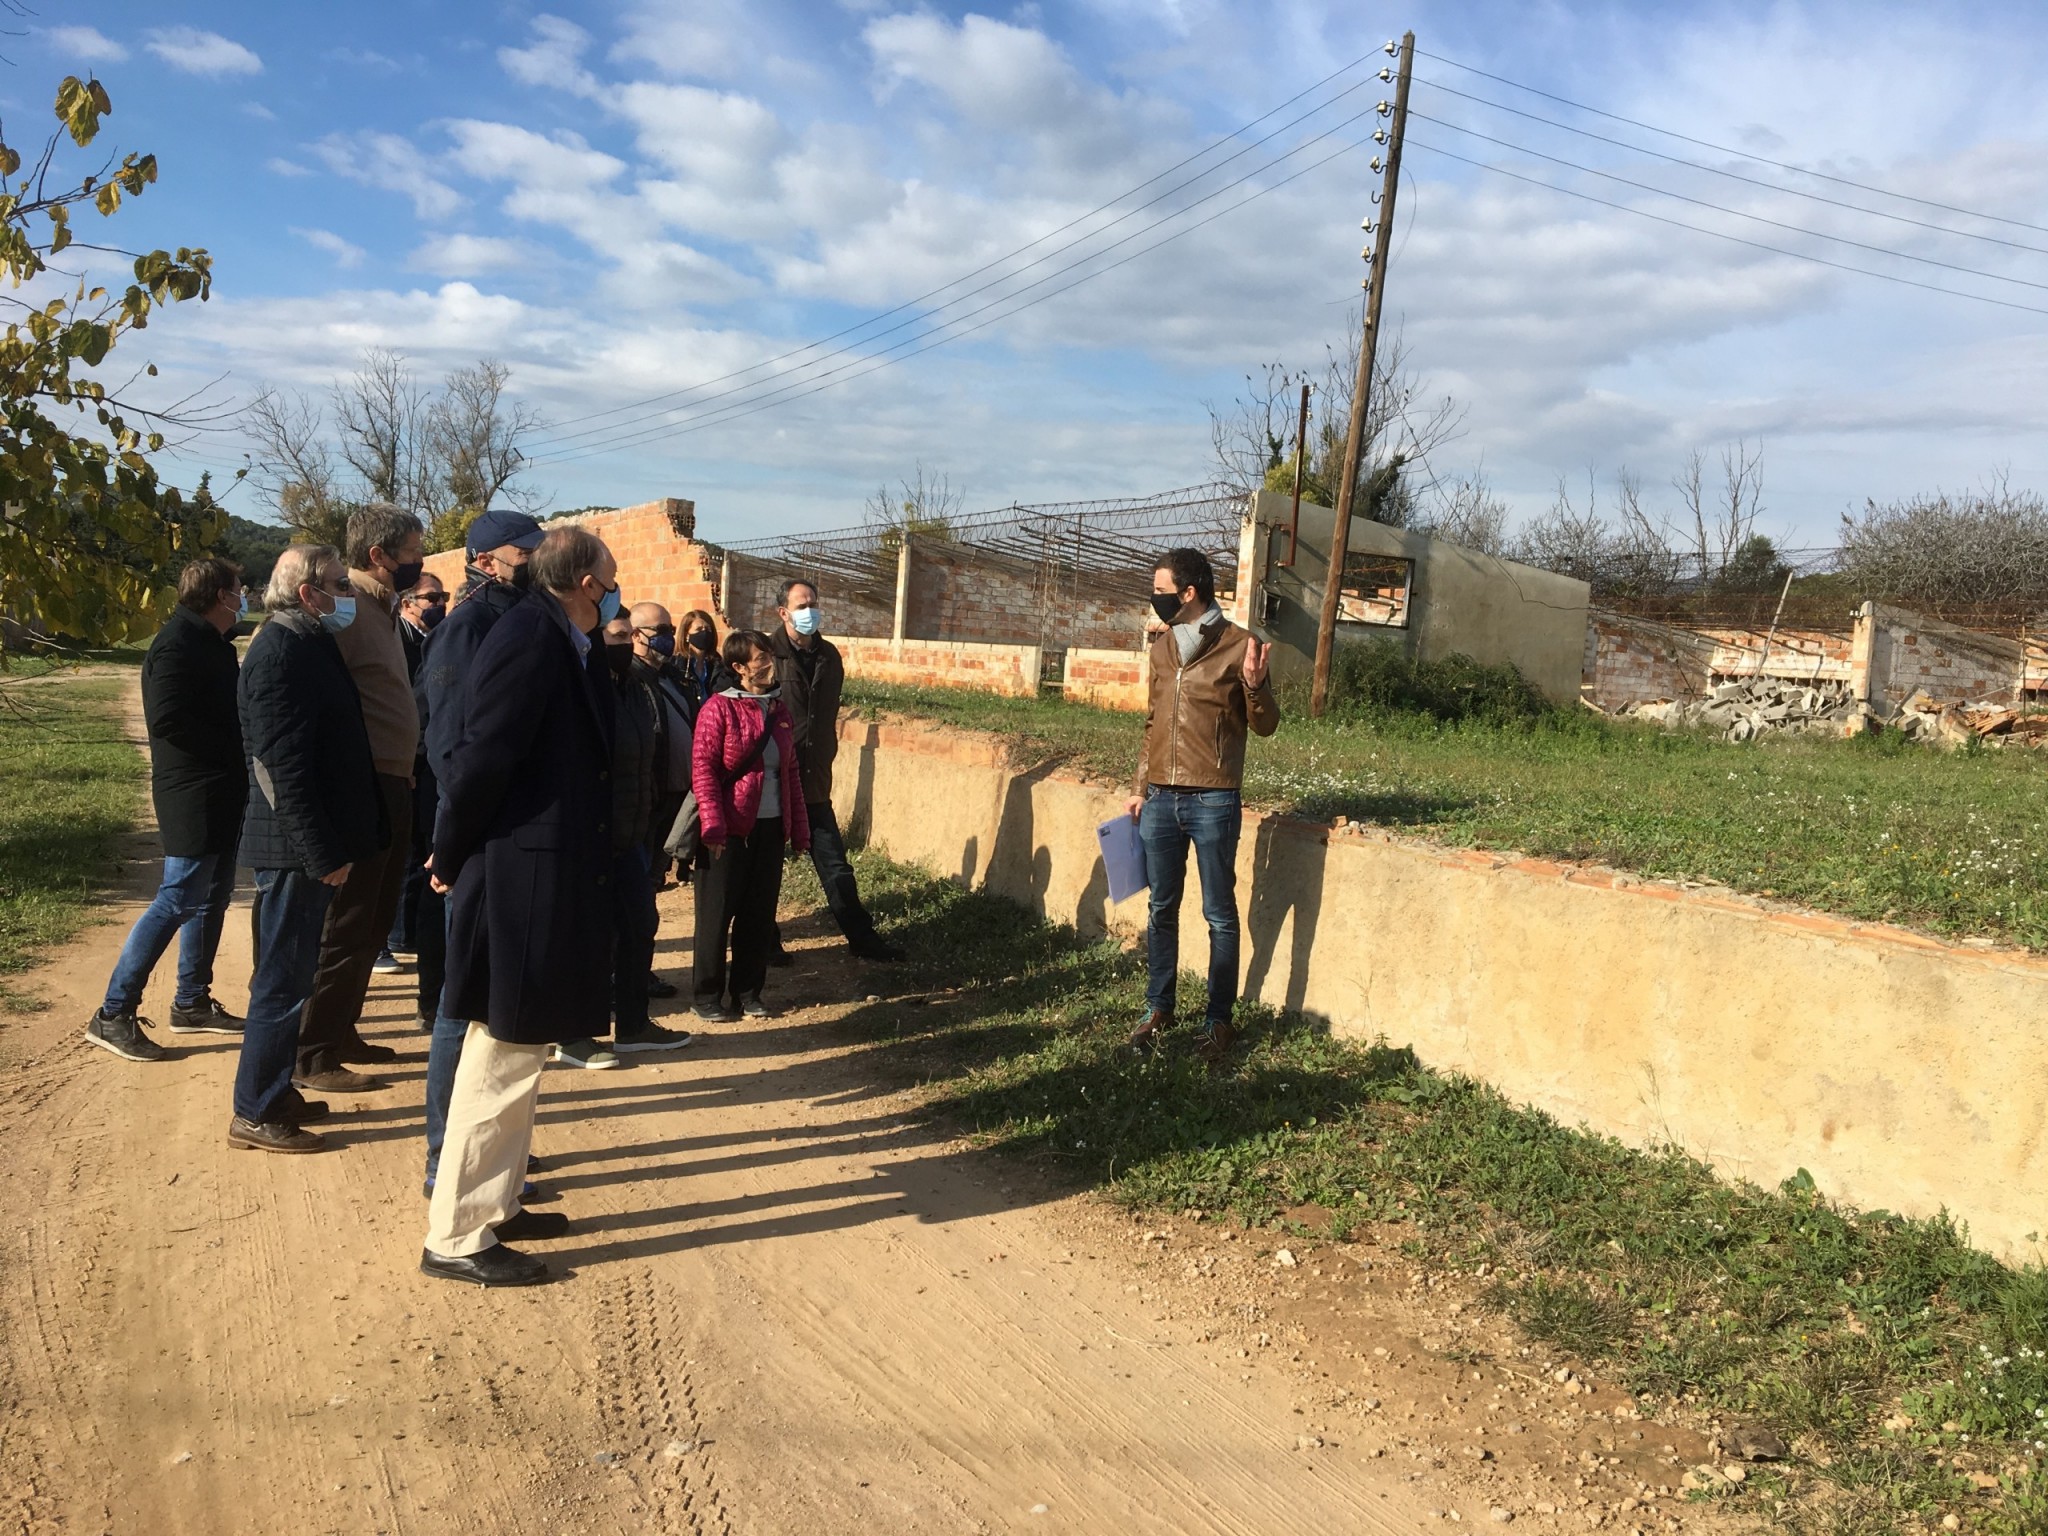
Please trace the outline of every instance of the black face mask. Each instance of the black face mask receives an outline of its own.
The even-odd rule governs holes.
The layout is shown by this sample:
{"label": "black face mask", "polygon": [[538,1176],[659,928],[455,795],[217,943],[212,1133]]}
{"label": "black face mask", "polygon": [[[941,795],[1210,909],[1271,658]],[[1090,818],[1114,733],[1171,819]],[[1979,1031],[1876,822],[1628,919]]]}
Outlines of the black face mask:
{"label": "black face mask", "polygon": [[435,604],[420,609],[420,628],[430,631],[443,621],[446,615],[445,605]]}
{"label": "black face mask", "polygon": [[1172,625],[1183,606],[1178,595],[1154,593],[1150,599],[1151,607],[1162,623]]}
{"label": "black face mask", "polygon": [[622,679],[629,676],[634,658],[633,650],[630,644],[607,644],[605,647],[607,664],[615,677]]}
{"label": "black face mask", "polygon": [[710,630],[700,629],[691,633],[687,638],[687,644],[692,650],[704,655],[709,655],[716,649],[716,637]]}
{"label": "black face mask", "polygon": [[415,561],[397,565],[391,574],[393,592],[401,593],[409,590],[421,579],[424,569],[424,561]]}
{"label": "black face mask", "polygon": [[530,589],[531,576],[530,565],[526,562],[511,568],[510,584],[516,591],[525,592]]}

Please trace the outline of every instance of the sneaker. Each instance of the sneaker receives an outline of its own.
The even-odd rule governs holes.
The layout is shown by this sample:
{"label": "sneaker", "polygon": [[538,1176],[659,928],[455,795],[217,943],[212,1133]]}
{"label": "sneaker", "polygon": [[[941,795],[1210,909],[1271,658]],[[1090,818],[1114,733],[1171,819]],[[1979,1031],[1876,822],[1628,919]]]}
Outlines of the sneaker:
{"label": "sneaker", "polygon": [[324,1138],[289,1122],[254,1122],[236,1115],[231,1121],[227,1138],[229,1146],[240,1149],[259,1150],[283,1153],[311,1153],[323,1150],[329,1145]]}
{"label": "sneaker", "polygon": [[759,997],[755,996],[742,999],[740,1005],[740,1012],[745,1018],[760,1019],[769,1019],[775,1016],[774,1010]]}
{"label": "sneaker", "polygon": [[209,994],[198,1003],[188,1008],[174,1005],[169,1015],[169,1028],[173,1034],[208,1033],[238,1035],[243,1032],[244,1020],[232,1014],[216,999]]}
{"label": "sneaker", "polygon": [[1127,1046],[1134,1054],[1143,1055],[1158,1047],[1164,1033],[1173,1027],[1175,1021],[1172,1014],[1161,1011],[1152,1011],[1127,1039]]}
{"label": "sneaker", "polygon": [[593,1039],[584,1038],[560,1043],[553,1048],[552,1058],[555,1062],[572,1067],[596,1070],[616,1068],[621,1065],[619,1057]]}
{"label": "sneaker", "polygon": [[657,973],[650,973],[647,996],[651,999],[669,999],[677,996],[680,990],[676,984],[663,978]]}
{"label": "sneaker", "polygon": [[469,1256],[446,1256],[423,1250],[420,1268],[427,1275],[490,1288],[542,1284],[553,1278],[546,1264],[536,1257],[521,1253],[498,1243]]}
{"label": "sneaker", "polygon": [[617,1052],[647,1052],[679,1049],[689,1043],[692,1038],[688,1031],[672,1030],[650,1023],[646,1028],[629,1033],[615,1030],[612,1041],[613,1050]]}
{"label": "sneaker", "polygon": [[377,974],[387,974],[396,973],[403,969],[400,961],[387,949],[380,952],[373,962],[372,971]]}
{"label": "sneaker", "polygon": [[724,1023],[737,1022],[740,1017],[739,1010],[719,1001],[698,1002],[694,1007],[693,1011],[700,1020],[710,1023]]}
{"label": "sneaker", "polygon": [[168,1059],[169,1053],[144,1032],[150,1025],[150,1021],[139,1017],[132,1011],[112,1016],[97,1010],[89,1021],[84,1033],[88,1041],[127,1060],[141,1062],[158,1062]]}

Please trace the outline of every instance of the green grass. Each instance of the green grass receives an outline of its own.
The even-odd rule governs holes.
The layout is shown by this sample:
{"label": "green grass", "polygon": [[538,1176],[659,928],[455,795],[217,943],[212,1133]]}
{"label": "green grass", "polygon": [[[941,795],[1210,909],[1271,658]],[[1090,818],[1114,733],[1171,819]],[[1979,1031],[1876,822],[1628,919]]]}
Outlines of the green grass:
{"label": "green grass", "polygon": [[[2048,951],[2048,762],[2025,750],[1943,752],[1888,737],[1851,741],[1785,737],[1740,744],[1562,711],[1528,715],[1497,692],[1485,696],[1491,715],[1446,721],[1417,709],[1363,710],[1317,723],[1292,710],[1275,736],[1249,746],[1245,793],[1254,804],[1321,820],[1342,816],[1455,845],[1520,850],[1533,856],[1595,862],[1652,876],[1715,883],[1860,919],[1890,921],[1950,937],[1978,936]],[[962,691],[900,688],[848,681],[849,702],[1012,737],[1027,755],[1061,758],[1091,776],[1127,784],[1138,759],[1141,717],[1051,700],[1018,700]]]}
{"label": "green grass", "polygon": [[17,689],[0,684],[0,976],[21,971],[72,936],[87,921],[89,904],[113,873],[119,838],[135,825],[144,785],[142,757],[121,734],[120,684],[116,679],[43,682]]}
{"label": "green grass", "polygon": [[[860,854],[862,891],[892,934],[912,947],[921,981],[952,988],[919,1005],[869,1004],[844,1022],[886,1077],[923,1084],[929,1115],[1132,1206],[1272,1225],[1311,1206],[1334,1237],[1388,1222],[1419,1265],[1473,1273],[1490,1266],[1485,1298],[1532,1336],[1580,1355],[1657,1409],[1710,1410],[1779,1428],[1801,1453],[1782,1478],[1757,1477],[1745,1499],[1788,1496],[1794,1522],[1808,1528],[1888,1532],[1957,1509],[1977,1528],[2013,1533],[2048,1528],[2041,1442],[2048,1441],[2048,1271],[2008,1269],[1969,1247],[1950,1223],[1837,1208],[1802,1177],[1772,1191],[1721,1179],[1680,1152],[1642,1153],[1511,1104],[1480,1083],[1427,1070],[1406,1050],[1341,1042],[1300,1017],[1247,1008],[1247,1038],[1228,1069],[1211,1075],[1181,1051],[1139,1061],[1122,1044],[1142,1008],[1142,964],[1115,944],[1021,917],[1014,905]],[[2009,1477],[2001,1506],[1967,1494],[1967,1470]],[[808,869],[791,869],[790,895],[817,900]],[[1199,1008],[1199,981],[1183,977],[1183,1017]],[[1888,1432],[1884,1420],[1903,1411],[1914,1426]]]}

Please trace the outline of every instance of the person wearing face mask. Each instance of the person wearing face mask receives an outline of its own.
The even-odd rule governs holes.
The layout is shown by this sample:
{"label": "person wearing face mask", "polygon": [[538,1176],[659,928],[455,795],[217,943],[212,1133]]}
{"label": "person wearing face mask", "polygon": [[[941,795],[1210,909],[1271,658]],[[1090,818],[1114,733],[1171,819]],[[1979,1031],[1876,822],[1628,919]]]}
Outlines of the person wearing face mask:
{"label": "person wearing face mask", "polygon": [[[777,603],[781,622],[772,639],[779,685],[791,716],[811,839],[811,858],[832,916],[854,955],[873,961],[901,961],[905,952],[881,937],[862,902],[831,800],[837,745],[837,722],[844,677],[843,661],[836,647],[823,635],[818,590],[807,580],[796,578],[783,582]],[[778,930],[771,948],[771,963],[786,963]]]}
{"label": "person wearing face mask", "polygon": [[[644,845],[648,856],[650,931],[658,934],[659,914],[652,897],[665,886],[676,856],[694,853],[694,804],[689,798],[691,786],[691,740],[699,699],[692,691],[686,671],[687,659],[677,655],[676,630],[667,610],[656,602],[635,603],[630,612],[634,656],[633,673],[645,683],[655,702],[655,798]],[[676,985],[650,971],[648,997],[670,999],[678,994]],[[702,615],[685,614],[686,622]]]}
{"label": "person wearing face mask", "polygon": [[353,1070],[349,1064],[393,1061],[396,1050],[363,1040],[358,1027],[373,969],[391,930],[410,853],[414,767],[420,741],[419,717],[400,633],[399,594],[416,583],[422,574],[423,528],[417,516],[387,503],[374,502],[353,512],[347,522],[346,549],[356,617],[335,639],[353,680],[372,749],[390,842],[355,862],[348,881],[336,891],[327,915],[317,976],[301,1028],[295,1081],[303,1090],[355,1094],[384,1087],[385,1081]]}
{"label": "person wearing face mask", "polygon": [[808,850],[811,836],[789,711],[778,687],[775,654],[767,635],[740,630],[726,637],[722,655],[740,683],[712,697],[699,713],[693,745],[693,787],[700,814],[702,851],[695,870],[694,1007],[699,1017],[716,1022],[773,1016],[762,998],[786,847]]}
{"label": "person wearing face mask", "polygon": [[[648,672],[635,657],[635,623],[622,615],[605,625],[603,654],[616,691],[611,781],[612,803],[610,834],[613,931],[613,1051],[620,1053],[674,1050],[688,1043],[690,1035],[656,1026],[649,1018],[649,982],[657,923],[648,843],[667,749],[661,701]],[[589,1065],[583,1055],[601,1050],[594,1040],[578,1040],[557,1045],[554,1059],[569,1065]],[[650,605],[640,604],[632,612],[643,620]]]}
{"label": "person wearing face mask", "polygon": [[[436,785],[426,760],[424,732],[415,754],[412,777],[410,845],[404,863],[398,908],[388,938],[372,969],[376,973],[392,973],[401,969],[397,956],[403,954],[415,957],[419,1020],[424,1030],[430,1031],[441,980],[442,935],[423,926],[419,918],[428,893],[424,865],[430,846]],[[446,592],[439,578],[423,571],[412,587],[399,595],[399,636],[405,651],[409,685],[415,688],[427,638],[446,616]]]}
{"label": "person wearing face mask", "polygon": [[[471,699],[468,684],[479,650],[498,624],[526,600],[530,590],[530,561],[544,534],[537,519],[509,509],[489,509],[474,519],[466,536],[466,576],[461,595],[425,643],[414,695],[420,712],[428,768],[437,784],[436,819],[437,826],[450,763],[464,734]],[[431,1196],[444,1134],[448,1102],[468,1021],[448,1015],[437,992],[430,1000],[423,994],[423,1014],[433,1009],[425,1095],[425,1192]],[[445,951],[446,907],[430,878],[419,921],[443,924]]]}
{"label": "person wearing face mask", "polygon": [[375,857],[390,843],[390,828],[357,686],[336,641],[354,622],[355,601],[339,553],[329,546],[294,545],[281,552],[264,595],[269,617],[253,638],[239,676],[238,711],[247,765],[247,806],[240,834],[240,860],[255,872],[261,938],[243,1033],[228,1138],[231,1147],[291,1153],[319,1152],[327,1143],[303,1126],[326,1115],[327,1103],[305,1098],[293,1081],[302,1014],[314,986],[329,907],[358,862]]}
{"label": "person wearing face mask", "polygon": [[1133,1051],[1148,1052],[1175,1023],[1180,907],[1189,848],[1194,850],[1211,944],[1204,1028],[1196,1047],[1211,1066],[1221,1063],[1234,1037],[1232,1019],[1238,987],[1239,926],[1235,894],[1235,859],[1242,819],[1240,792],[1248,732],[1270,737],[1280,720],[1268,673],[1269,647],[1227,620],[1214,599],[1214,569],[1205,554],[1177,547],[1159,558],[1150,602],[1162,627],[1151,644],[1148,710],[1140,766],[1128,813],[1139,825],[1149,886],[1147,1016],[1129,1038]]}
{"label": "person wearing face mask", "polygon": [[85,1027],[88,1041],[127,1060],[151,1062],[167,1054],[146,1032],[151,1022],[138,1016],[144,987],[174,936],[180,944],[178,979],[169,1021],[172,1033],[238,1033],[243,1024],[210,994],[212,969],[235,885],[237,847],[248,788],[237,702],[238,659],[231,635],[247,609],[240,568],[230,561],[216,558],[193,562],[180,573],[177,603],[143,659],[141,690],[150,749],[152,795],[164,858],[160,888],[124,943],[102,1005]]}
{"label": "person wearing face mask", "polygon": [[683,615],[677,626],[679,640],[671,670],[682,682],[688,693],[693,714],[708,698],[739,684],[720,656],[716,620],[704,610],[690,610]]}

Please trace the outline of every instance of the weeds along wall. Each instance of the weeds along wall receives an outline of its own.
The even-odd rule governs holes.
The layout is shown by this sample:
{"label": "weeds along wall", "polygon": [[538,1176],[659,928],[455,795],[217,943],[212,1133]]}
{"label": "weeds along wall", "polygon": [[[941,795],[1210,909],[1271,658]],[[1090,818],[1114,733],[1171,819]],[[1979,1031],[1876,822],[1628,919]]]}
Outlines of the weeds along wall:
{"label": "weeds along wall", "polygon": [[[2010,1260],[2042,1259],[2048,1202],[2048,961],[1945,945],[1925,937],[1594,871],[1256,815],[1247,817],[1237,866],[1246,995],[1322,1019],[1339,1035],[1412,1046],[1430,1066],[1466,1073],[1555,1116],[1640,1146],[1677,1144],[1729,1174],[1771,1186],[1805,1167],[1830,1197],[1920,1216],[1950,1210],[1980,1246]],[[1109,904],[1094,829],[1121,812],[1124,791],[1081,782],[1042,764],[1011,762],[1001,741],[917,724],[845,720],[836,786],[840,819],[878,849],[1087,931],[1140,932],[1144,900]],[[1181,969],[1199,976],[1207,963],[1206,929],[1192,878],[1182,909]]]}

